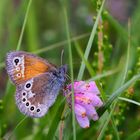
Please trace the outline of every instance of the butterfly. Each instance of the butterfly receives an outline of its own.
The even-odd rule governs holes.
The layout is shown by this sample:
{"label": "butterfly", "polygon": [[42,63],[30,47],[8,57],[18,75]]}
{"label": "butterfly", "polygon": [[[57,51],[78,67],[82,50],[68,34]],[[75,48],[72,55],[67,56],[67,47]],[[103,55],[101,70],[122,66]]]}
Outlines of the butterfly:
{"label": "butterfly", "polygon": [[9,76],[12,82],[15,84],[16,88],[16,93],[15,97],[16,103],[20,111],[21,112],[26,115],[31,117],[35,117],[36,118],[44,116],[47,112],[49,108],[53,105],[61,88],[63,87],[66,80],[66,75],[67,67],[68,66],[64,65],[58,68],[54,65],[50,63],[46,60],[30,53],[29,53],[22,51],[13,51],[8,53],[7,52],[6,65],[6,69]]}

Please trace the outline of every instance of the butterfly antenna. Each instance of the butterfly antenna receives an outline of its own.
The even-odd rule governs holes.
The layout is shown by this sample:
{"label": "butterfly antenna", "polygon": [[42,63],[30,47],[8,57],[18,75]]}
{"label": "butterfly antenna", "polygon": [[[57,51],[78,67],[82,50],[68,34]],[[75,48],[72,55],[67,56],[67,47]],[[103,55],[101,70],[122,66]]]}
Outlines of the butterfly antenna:
{"label": "butterfly antenna", "polygon": [[64,49],[62,49],[61,54],[61,67],[63,64],[63,59],[64,53]]}
{"label": "butterfly antenna", "polygon": [[[64,53],[64,49],[62,49],[61,54],[61,67],[63,64],[63,59]],[[71,77],[70,79],[69,75],[66,74],[65,76],[67,80],[68,78],[70,81]]]}

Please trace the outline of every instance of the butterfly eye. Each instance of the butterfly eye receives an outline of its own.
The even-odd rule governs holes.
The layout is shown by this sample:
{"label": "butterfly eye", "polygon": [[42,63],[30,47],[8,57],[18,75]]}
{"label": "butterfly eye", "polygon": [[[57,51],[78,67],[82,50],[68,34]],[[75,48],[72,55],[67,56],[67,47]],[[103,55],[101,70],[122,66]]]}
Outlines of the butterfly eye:
{"label": "butterfly eye", "polygon": [[27,108],[30,104],[28,101],[26,104]]}
{"label": "butterfly eye", "polygon": [[20,67],[18,67],[17,66],[16,71],[20,71]]}
{"label": "butterfly eye", "polygon": [[20,64],[20,58],[19,57],[15,57],[13,61],[14,65],[17,66]]}
{"label": "butterfly eye", "polygon": [[26,88],[30,88],[31,86],[30,82],[29,84],[28,82],[26,85]]}
{"label": "butterfly eye", "polygon": [[23,98],[22,101],[25,102],[26,100],[26,98]]}
{"label": "butterfly eye", "polygon": [[40,112],[40,109],[37,109],[37,112]]}
{"label": "butterfly eye", "polygon": [[15,59],[14,61],[16,65],[18,64],[19,60],[20,59]]}
{"label": "butterfly eye", "polygon": [[29,81],[25,84],[24,89],[28,91],[32,88],[32,81]]}
{"label": "butterfly eye", "polygon": [[17,77],[21,77],[21,73],[17,73],[16,77],[17,75]]}
{"label": "butterfly eye", "polygon": [[23,96],[26,96],[27,93],[24,91],[22,93]]}
{"label": "butterfly eye", "polygon": [[32,105],[30,108],[31,111],[34,111],[35,109],[34,105],[33,107]]}

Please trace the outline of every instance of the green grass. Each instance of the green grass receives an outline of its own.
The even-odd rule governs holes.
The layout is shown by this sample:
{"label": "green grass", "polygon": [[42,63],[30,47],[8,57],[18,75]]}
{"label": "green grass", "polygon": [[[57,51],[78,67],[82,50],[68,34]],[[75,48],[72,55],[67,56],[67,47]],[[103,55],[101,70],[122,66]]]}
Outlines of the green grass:
{"label": "green grass", "polygon": [[70,39],[70,33],[69,26],[68,22],[69,22],[67,13],[66,9],[67,8],[63,6],[64,15],[65,19],[66,28],[66,32],[68,43],[69,58],[70,69],[70,73],[72,86],[72,119],[73,133],[73,140],[76,140],[76,131],[75,116],[74,101],[74,80],[73,65],[73,60],[72,51]]}

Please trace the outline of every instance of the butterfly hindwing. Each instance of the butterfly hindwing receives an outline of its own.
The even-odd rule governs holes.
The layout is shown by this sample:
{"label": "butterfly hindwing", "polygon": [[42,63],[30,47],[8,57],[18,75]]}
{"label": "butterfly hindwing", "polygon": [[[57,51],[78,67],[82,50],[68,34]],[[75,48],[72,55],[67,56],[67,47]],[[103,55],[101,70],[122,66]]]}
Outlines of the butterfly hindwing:
{"label": "butterfly hindwing", "polygon": [[6,65],[7,71],[10,77],[10,78],[16,85],[28,80],[29,79],[38,75],[49,71],[54,70],[56,69],[54,65],[51,64],[47,61],[37,56],[26,52],[20,51],[14,51],[7,54]]}
{"label": "butterfly hindwing", "polygon": [[57,77],[52,73],[44,73],[25,82],[17,86],[16,93],[16,103],[20,111],[24,114],[31,117],[41,117],[46,114],[49,108],[55,101],[57,96],[60,89],[64,83],[65,82]]}

